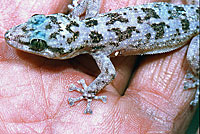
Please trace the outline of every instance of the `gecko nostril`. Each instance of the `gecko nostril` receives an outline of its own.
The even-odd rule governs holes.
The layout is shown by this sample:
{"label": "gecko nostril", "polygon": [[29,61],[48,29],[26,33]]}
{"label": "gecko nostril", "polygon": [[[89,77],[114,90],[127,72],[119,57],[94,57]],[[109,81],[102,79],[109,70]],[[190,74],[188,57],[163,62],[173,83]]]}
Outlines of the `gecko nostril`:
{"label": "gecko nostril", "polygon": [[8,37],[10,37],[9,34],[10,36],[9,31],[7,31],[4,36],[5,36],[6,41],[7,40],[11,39]]}

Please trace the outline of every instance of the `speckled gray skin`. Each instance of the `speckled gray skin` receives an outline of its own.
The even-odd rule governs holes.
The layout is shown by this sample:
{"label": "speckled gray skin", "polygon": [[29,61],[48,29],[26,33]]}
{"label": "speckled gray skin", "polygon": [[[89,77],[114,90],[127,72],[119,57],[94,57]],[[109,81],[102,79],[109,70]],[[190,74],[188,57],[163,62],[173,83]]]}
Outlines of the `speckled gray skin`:
{"label": "speckled gray skin", "polygon": [[[112,81],[115,77],[116,74],[114,66],[110,60],[110,56],[127,55],[132,55],[155,54],[168,52],[179,48],[192,39],[187,56],[193,72],[187,74],[187,79],[192,79],[192,82],[185,82],[185,89],[192,88],[197,88],[197,93],[194,100],[190,103],[195,106],[198,102],[199,92],[199,82],[198,78],[199,74],[199,40],[198,36],[199,32],[199,14],[200,10],[198,6],[194,5],[176,5],[165,3],[153,3],[131,7],[122,8],[117,10],[102,14],[98,14],[100,4],[100,0],[84,0],[76,7],[75,7],[72,13],[68,15],[61,14],[61,13],[49,15],[36,15],[32,17],[25,23],[15,27],[6,32],[5,37],[8,44],[23,51],[54,59],[68,59],[78,55],[88,53],[94,58],[101,72],[97,78],[88,86],[85,83],[83,79],[78,82],[82,85],[84,89],[77,88],[73,83],[71,86],[70,91],[77,90],[84,94],[77,98],[69,98],[70,105],[74,105],[74,102],[84,99],[88,101],[85,113],[93,113],[90,107],[92,99],[100,99],[104,102],[106,102],[106,96],[96,96],[96,94]],[[78,16],[82,14],[86,9],[86,19],[80,20]]]}

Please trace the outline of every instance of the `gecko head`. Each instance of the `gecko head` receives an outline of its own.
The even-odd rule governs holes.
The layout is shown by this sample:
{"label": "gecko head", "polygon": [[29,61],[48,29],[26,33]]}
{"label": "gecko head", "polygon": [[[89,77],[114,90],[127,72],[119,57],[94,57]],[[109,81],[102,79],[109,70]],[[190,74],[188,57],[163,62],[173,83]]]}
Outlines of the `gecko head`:
{"label": "gecko head", "polygon": [[[66,25],[69,25],[71,21],[69,17],[63,14],[53,14],[48,16],[42,15],[35,15],[30,18],[27,22],[14,27],[9,30],[5,33],[5,38],[7,43],[11,46],[20,50],[38,55],[49,58],[58,59],[65,59],[69,58],[74,57],[72,54],[72,46],[66,43],[66,34],[67,30]],[[70,32],[69,34],[69,38],[71,36]]]}

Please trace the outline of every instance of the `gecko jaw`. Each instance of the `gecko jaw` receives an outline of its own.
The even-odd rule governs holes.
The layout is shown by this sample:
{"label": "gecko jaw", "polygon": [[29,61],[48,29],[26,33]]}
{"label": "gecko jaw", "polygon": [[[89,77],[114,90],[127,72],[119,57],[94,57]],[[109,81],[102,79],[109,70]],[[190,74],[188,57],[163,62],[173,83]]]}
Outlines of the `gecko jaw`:
{"label": "gecko jaw", "polygon": [[[41,52],[31,50],[29,46],[30,42],[23,42],[18,40],[20,39],[16,38],[13,38],[13,36],[11,36],[11,32],[7,31],[5,34],[5,39],[8,45],[22,51],[34,54],[48,58],[53,59],[61,59],[56,57],[59,57],[59,55],[48,50],[48,49],[43,51],[39,51]],[[19,43],[20,42],[22,43]]]}

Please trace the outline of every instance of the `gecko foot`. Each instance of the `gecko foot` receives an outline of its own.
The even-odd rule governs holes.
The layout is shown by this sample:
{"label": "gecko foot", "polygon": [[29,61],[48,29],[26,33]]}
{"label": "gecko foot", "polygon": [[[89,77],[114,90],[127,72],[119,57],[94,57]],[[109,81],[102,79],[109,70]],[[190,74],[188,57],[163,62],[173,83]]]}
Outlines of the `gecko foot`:
{"label": "gecko foot", "polygon": [[87,100],[87,106],[84,112],[85,114],[90,113],[88,114],[92,114],[92,111],[90,107],[91,107],[91,103],[93,99],[100,100],[102,100],[105,104],[107,100],[107,96],[96,96],[96,93],[94,92],[88,91],[88,89],[84,79],[82,79],[78,81],[77,82],[82,85],[83,89],[79,88],[78,88],[73,84],[72,83],[69,89],[69,91],[73,91],[75,90],[82,93],[82,96],[75,98],[70,98],[68,99],[70,106],[73,106],[75,102],[85,99]]}
{"label": "gecko foot", "polygon": [[197,92],[196,90],[194,101],[193,99],[190,103],[190,105],[195,106],[198,104],[199,100],[199,81],[198,77],[197,77],[190,72],[188,72],[185,77],[187,80],[184,84],[184,89],[187,89],[185,90],[190,89],[197,89]]}

